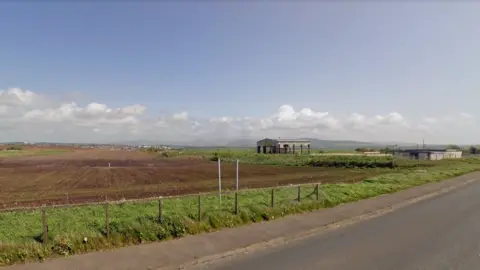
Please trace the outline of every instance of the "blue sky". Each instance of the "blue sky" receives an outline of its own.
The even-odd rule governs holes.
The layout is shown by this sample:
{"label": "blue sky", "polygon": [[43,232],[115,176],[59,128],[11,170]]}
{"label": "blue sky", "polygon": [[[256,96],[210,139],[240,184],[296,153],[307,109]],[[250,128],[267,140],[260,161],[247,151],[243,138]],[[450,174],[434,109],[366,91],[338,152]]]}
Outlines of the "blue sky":
{"label": "blue sky", "polygon": [[[303,120],[313,123],[306,130],[317,129],[314,134],[300,134],[325,138],[375,139],[380,141],[383,137],[411,141],[430,135],[432,141],[454,141],[474,143],[475,137],[470,134],[452,134],[451,130],[439,131],[440,119],[454,119],[460,115],[470,122],[461,126],[463,133],[477,131],[475,116],[480,114],[480,100],[478,68],[480,61],[480,4],[414,3],[407,4],[385,3],[224,3],[214,1],[207,3],[114,2],[102,3],[21,2],[0,4],[0,89],[18,88],[60,103],[75,101],[79,109],[86,109],[89,103],[103,104],[111,108],[120,108],[136,104],[147,107],[138,119],[159,122],[158,117],[188,111],[189,129],[194,121],[203,126],[202,121],[217,117],[238,118],[248,116],[260,121],[274,114],[279,121],[279,106],[286,105],[294,108],[296,117],[301,117],[300,108],[310,108],[314,112],[328,112],[342,130],[331,131],[324,116]],[[397,113],[408,122],[408,128],[398,133],[394,127],[384,127],[387,132],[377,138],[359,130],[377,124],[375,119],[387,119],[390,113]],[[276,134],[285,129],[277,126],[249,126],[238,131],[238,125],[247,125],[243,122],[228,128],[242,133],[241,137],[269,135],[267,131],[252,134],[251,129],[268,130]],[[157,137],[161,134],[143,133],[140,127],[132,137]],[[97,132],[92,133],[92,140],[108,138],[112,133]],[[360,128],[352,114],[364,116]],[[54,126],[48,138],[63,133]],[[423,117],[436,120],[422,122]],[[21,110],[24,115],[30,108]]]}

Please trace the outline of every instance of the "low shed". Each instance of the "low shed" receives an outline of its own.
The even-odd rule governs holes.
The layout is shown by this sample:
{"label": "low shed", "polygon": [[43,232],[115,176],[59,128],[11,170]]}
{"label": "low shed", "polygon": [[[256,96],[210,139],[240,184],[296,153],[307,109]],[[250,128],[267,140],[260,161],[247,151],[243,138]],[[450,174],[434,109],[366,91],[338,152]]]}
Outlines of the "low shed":
{"label": "low shed", "polygon": [[396,155],[411,159],[424,160],[440,160],[445,159],[462,158],[462,151],[451,149],[405,149],[397,152]]}

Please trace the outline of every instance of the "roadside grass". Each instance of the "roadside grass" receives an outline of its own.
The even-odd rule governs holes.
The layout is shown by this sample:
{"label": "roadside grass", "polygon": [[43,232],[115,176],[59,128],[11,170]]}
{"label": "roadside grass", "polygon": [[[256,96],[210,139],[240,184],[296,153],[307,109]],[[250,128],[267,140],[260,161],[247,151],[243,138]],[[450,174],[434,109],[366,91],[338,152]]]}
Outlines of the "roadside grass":
{"label": "roadside grass", "polygon": [[[221,205],[217,194],[202,195],[201,200],[201,218],[198,222],[198,196],[189,196],[163,200],[163,210],[162,223],[158,222],[158,201],[110,205],[110,238],[106,238],[106,221],[104,205],[64,208],[47,209],[48,237],[48,244],[42,246],[42,222],[40,210],[30,211],[0,213],[0,266],[27,261],[41,261],[48,257],[69,255],[179,237],[190,234],[214,231],[222,228],[239,226],[245,224],[276,219],[287,215],[306,212],[394,192],[422,184],[434,182],[460,175],[480,169],[480,159],[465,159],[420,170],[413,168],[393,171],[389,173],[368,178],[361,182],[350,184],[325,184],[320,186],[319,201],[316,200],[315,186],[312,184],[300,186],[301,201],[297,201],[297,186],[291,187],[275,188],[275,206],[271,207],[271,188],[246,190],[239,192],[239,214],[234,214],[234,192],[223,193]],[[83,242],[85,236],[87,241]]]}

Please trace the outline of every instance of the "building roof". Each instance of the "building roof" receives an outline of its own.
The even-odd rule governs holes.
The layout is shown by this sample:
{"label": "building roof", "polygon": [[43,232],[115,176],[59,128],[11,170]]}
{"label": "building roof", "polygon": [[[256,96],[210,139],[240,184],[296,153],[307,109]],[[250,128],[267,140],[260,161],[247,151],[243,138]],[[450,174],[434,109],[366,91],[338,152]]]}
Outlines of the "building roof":
{"label": "building roof", "polygon": [[264,138],[264,139],[257,141],[259,142],[264,141],[268,141],[285,142],[306,142],[310,143],[312,141],[305,139],[288,139],[282,138],[274,139],[268,138]]}
{"label": "building roof", "polygon": [[257,141],[257,146],[258,144],[271,143],[279,144],[284,143],[303,143],[310,144],[311,142],[310,140],[300,139],[280,139],[282,138],[276,139],[264,138],[264,139]]}

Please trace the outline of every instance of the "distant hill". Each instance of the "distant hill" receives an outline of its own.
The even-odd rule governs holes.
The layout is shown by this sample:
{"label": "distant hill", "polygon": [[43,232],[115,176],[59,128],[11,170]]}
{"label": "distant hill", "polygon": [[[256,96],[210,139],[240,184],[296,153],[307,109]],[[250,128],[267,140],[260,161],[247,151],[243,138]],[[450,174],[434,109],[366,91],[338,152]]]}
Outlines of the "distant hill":
{"label": "distant hill", "polygon": [[[413,148],[422,147],[422,145],[414,143],[389,141],[387,142],[367,142],[351,140],[327,140],[312,138],[298,138],[301,139],[305,139],[310,140],[314,149],[327,149],[350,150],[357,148],[380,148],[391,147],[396,144],[398,148]],[[219,141],[213,142],[209,140],[202,139],[198,139],[187,143],[175,143],[163,142],[160,140],[156,141],[150,140],[143,140],[124,142],[117,144],[142,145],[169,145],[173,147],[182,147],[205,148],[221,148],[225,147],[238,148],[254,148],[256,145],[257,139],[242,139],[227,141]],[[448,145],[434,144],[426,144],[425,148],[444,148]],[[468,147],[463,145],[458,145],[462,147]]]}
{"label": "distant hill", "polygon": [[[306,139],[311,141],[312,148],[319,149],[343,149],[368,148],[381,148],[390,146],[395,144],[403,146],[414,145],[406,143],[374,142],[366,142],[350,140],[326,140],[311,138],[300,138],[302,139]],[[228,142],[227,146],[232,147],[255,147],[256,143],[256,140],[241,139],[243,140],[237,140]]]}
{"label": "distant hill", "polygon": [[383,145],[378,144],[369,142],[365,142],[349,140],[324,140],[318,139],[308,138],[311,142],[311,144],[312,148],[329,149],[345,149],[366,148],[373,148],[378,147]]}
{"label": "distant hill", "polygon": [[[27,144],[38,145],[46,144],[63,145],[69,145],[73,144],[80,145],[94,145],[105,144],[128,145],[165,145],[182,148],[184,147],[197,148],[254,148],[256,145],[257,139],[252,139],[222,140],[217,140],[215,141],[203,139],[199,139],[186,143],[178,143],[159,140],[145,140],[123,141],[98,143],[78,142],[65,143],[53,142],[30,142]],[[317,149],[327,149],[350,150],[357,148],[383,148],[388,147],[390,148],[394,145],[401,149],[422,147],[422,144],[403,142],[388,141],[380,142],[367,142],[351,140],[327,140],[312,138],[298,138],[301,139],[306,139],[312,141],[312,148]],[[425,148],[444,148],[448,147],[448,144],[425,144]],[[14,144],[23,144],[26,142],[11,142],[0,142],[1,145]],[[458,144],[458,146],[464,149],[467,149],[472,145]],[[263,138],[258,138],[259,140]]]}

